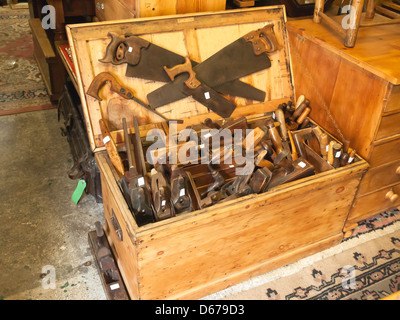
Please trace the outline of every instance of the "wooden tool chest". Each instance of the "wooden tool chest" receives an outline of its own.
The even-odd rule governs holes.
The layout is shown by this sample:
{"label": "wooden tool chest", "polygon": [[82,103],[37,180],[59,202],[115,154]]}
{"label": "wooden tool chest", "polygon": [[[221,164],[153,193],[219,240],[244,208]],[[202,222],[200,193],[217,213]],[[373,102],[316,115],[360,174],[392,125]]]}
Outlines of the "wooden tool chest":
{"label": "wooden tool chest", "polygon": [[[288,22],[289,39],[292,45],[292,58],[294,69],[294,77],[298,90],[308,96],[313,103],[314,108],[310,115],[317,123],[337,137],[341,136],[326,113],[323,103],[329,109],[344,137],[350,141],[353,148],[369,163],[370,167],[362,180],[356,199],[349,216],[345,230],[354,229],[359,221],[400,205],[400,124],[400,51],[398,45],[400,38],[400,29],[398,24],[360,28],[355,48],[344,48],[340,38],[330,30],[322,25],[313,23],[311,19]],[[306,77],[304,69],[308,70],[312,82]]]}
{"label": "wooden tool chest", "polygon": [[[354,163],[335,169],[324,170],[314,175],[277,186],[262,194],[252,194],[195,211],[179,214],[174,217],[139,227],[132,214],[117,183],[118,177],[104,146],[98,121],[103,118],[108,122],[113,140],[120,145],[124,145],[124,136],[121,124],[111,110],[112,100],[104,96],[101,102],[86,94],[93,79],[101,72],[112,72],[144,102],[148,93],[164,84],[125,76],[126,64],[116,65],[100,62],[110,41],[109,33],[137,35],[160,46],[197,61],[203,61],[222,48],[251,31],[273,22],[275,35],[282,48],[269,55],[271,67],[241,79],[266,92],[265,102],[229,97],[237,106],[231,117],[235,119],[244,116],[249,120],[256,115],[276,110],[278,105],[294,98],[294,90],[287,34],[284,6],[269,7],[207,13],[74,25],[67,26],[67,32],[72,51],[89,136],[101,174],[104,207],[106,223],[104,229],[116,259],[131,299],[197,299],[271,270],[290,263],[339,243],[343,237],[343,229],[362,175],[368,167],[367,163],[358,156]],[[218,120],[219,116],[191,98],[191,96],[162,107],[157,110],[172,119],[183,119],[184,123],[177,126],[179,130],[197,124],[208,118]],[[140,134],[143,139],[151,128],[159,127],[160,117],[149,114],[145,124],[140,126]],[[119,110],[119,116],[126,114],[127,107]],[[130,125],[129,132],[135,132]]]}

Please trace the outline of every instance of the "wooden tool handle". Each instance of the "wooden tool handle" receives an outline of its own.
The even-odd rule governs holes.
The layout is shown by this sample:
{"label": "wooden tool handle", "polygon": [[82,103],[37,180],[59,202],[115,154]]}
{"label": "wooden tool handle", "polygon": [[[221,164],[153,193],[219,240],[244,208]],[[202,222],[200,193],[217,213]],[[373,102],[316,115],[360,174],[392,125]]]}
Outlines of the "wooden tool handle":
{"label": "wooden tool handle", "polygon": [[266,132],[259,127],[256,127],[253,131],[252,129],[252,133],[249,133],[243,141],[242,144],[243,147],[246,151],[247,152],[252,149],[254,149],[254,147],[258,145],[262,138],[265,136]]}
{"label": "wooden tool handle", "polygon": [[292,115],[290,119],[293,120],[297,119],[310,104],[310,101],[306,99],[295,109],[295,110]]}
{"label": "wooden tool handle", "polygon": [[273,144],[275,151],[278,155],[280,153],[283,151],[282,140],[277,129],[272,122],[268,124],[268,129],[269,135]]}
{"label": "wooden tool handle", "polygon": [[279,108],[277,108],[274,113],[275,113],[276,120],[280,123],[280,130],[282,139],[286,141],[289,137],[288,138],[288,133],[286,125],[285,116],[283,110]]}
{"label": "wooden tool handle", "polygon": [[124,175],[124,167],[121,159],[118,152],[116,145],[111,136],[103,120],[101,119],[100,118],[99,123],[101,130],[104,145],[105,145],[108,154],[112,163],[117,171],[117,172],[120,178]]}
{"label": "wooden tool handle", "polygon": [[288,131],[289,139],[290,139],[291,147],[292,152],[291,153],[293,161],[298,159],[298,155],[297,151],[296,146],[293,139],[292,132],[290,131]]}
{"label": "wooden tool handle", "polygon": [[399,197],[398,194],[396,194],[391,190],[387,192],[385,196],[385,200],[386,199],[393,203],[396,201],[397,201],[398,197]]}
{"label": "wooden tool handle", "polygon": [[276,51],[282,48],[283,47],[279,44],[275,34],[273,30],[274,25],[273,24],[269,24],[259,30],[259,36],[261,41],[265,41],[268,47],[268,48],[265,49],[266,52],[271,53]]}
{"label": "wooden tool handle", "polygon": [[99,96],[99,91],[104,84],[109,83],[111,87],[110,90],[117,93],[126,99],[132,99],[134,96],[134,92],[129,89],[122,86],[115,77],[115,76],[108,72],[102,72],[95,77],[89,87],[87,94],[95,98],[100,101],[103,100]]}
{"label": "wooden tool handle", "polygon": [[302,113],[297,119],[296,121],[299,125],[302,124],[311,111],[311,108],[310,107],[306,107]]}
{"label": "wooden tool handle", "polygon": [[328,152],[327,150],[328,140],[328,135],[322,131],[320,127],[315,127],[314,126],[313,131],[317,138],[320,144],[321,155],[323,158],[323,159],[327,160],[327,156]]}
{"label": "wooden tool handle", "polygon": [[274,52],[278,50],[282,47],[278,42],[275,34],[273,30],[274,24],[269,24],[264,27],[260,29],[250,32],[243,37],[244,40],[251,43],[253,47],[254,54],[259,55],[265,52],[270,53]]}
{"label": "wooden tool handle", "polygon": [[192,66],[190,59],[187,56],[185,59],[185,63],[178,65],[175,66],[171,68],[166,68],[168,67],[164,66],[164,69],[172,81],[174,80],[176,76],[180,74],[185,72],[189,73],[189,77],[185,82],[186,85],[190,88],[194,89],[200,86],[201,83],[196,79],[196,73],[193,71]]}
{"label": "wooden tool handle", "polygon": [[305,97],[304,95],[300,95],[297,100],[295,108],[296,109],[304,102],[305,98]]}
{"label": "wooden tool handle", "polygon": [[327,161],[332,165],[334,160],[333,145],[337,142],[334,141],[331,141],[329,144],[329,148],[327,157]]}

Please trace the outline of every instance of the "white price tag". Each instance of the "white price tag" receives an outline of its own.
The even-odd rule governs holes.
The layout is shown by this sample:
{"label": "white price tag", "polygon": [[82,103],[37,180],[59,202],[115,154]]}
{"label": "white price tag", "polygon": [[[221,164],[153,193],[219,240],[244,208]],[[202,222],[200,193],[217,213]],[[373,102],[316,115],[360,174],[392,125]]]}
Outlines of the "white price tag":
{"label": "white price tag", "polygon": [[139,186],[143,186],[145,184],[144,177],[142,177],[138,179],[138,184]]}
{"label": "white price tag", "polygon": [[120,287],[118,283],[116,283],[111,285],[110,284],[110,289],[113,290],[119,289]]}
{"label": "white price tag", "polygon": [[210,99],[210,93],[209,92],[205,92],[204,95],[207,100]]}
{"label": "white price tag", "polygon": [[185,189],[181,189],[180,192],[180,196],[184,196],[185,194]]}
{"label": "white price tag", "polygon": [[303,162],[301,161],[297,164],[302,168],[306,167],[306,164]]}
{"label": "white price tag", "polygon": [[326,145],[326,152],[329,152],[329,145]]}
{"label": "white price tag", "polygon": [[351,163],[354,159],[354,157],[350,157],[348,160],[348,163]]}
{"label": "white price tag", "polygon": [[341,151],[338,151],[335,156],[336,158],[340,157],[341,153]]}
{"label": "white price tag", "polygon": [[132,46],[131,48],[130,46],[128,49],[128,53],[129,51],[131,53],[133,50]]}
{"label": "white price tag", "polygon": [[207,139],[210,137],[211,137],[212,134],[210,133],[208,133],[204,135],[204,138]]}
{"label": "white price tag", "polygon": [[109,136],[107,136],[103,139],[103,143],[106,144],[107,142],[111,141],[111,140]]}
{"label": "white price tag", "polygon": [[161,205],[164,206],[165,206],[166,202],[165,200],[162,200]]}

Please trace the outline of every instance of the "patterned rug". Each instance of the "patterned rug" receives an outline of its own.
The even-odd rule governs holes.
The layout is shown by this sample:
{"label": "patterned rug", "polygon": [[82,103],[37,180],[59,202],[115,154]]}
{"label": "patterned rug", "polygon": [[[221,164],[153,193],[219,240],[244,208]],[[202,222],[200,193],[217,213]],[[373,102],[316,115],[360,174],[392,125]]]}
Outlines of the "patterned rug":
{"label": "patterned rug", "polygon": [[28,9],[11,9],[0,6],[0,112],[9,111],[36,106],[50,105],[51,103],[43,80],[36,62],[33,55],[33,42],[28,20],[29,18],[29,13]]}
{"label": "patterned rug", "polygon": [[400,290],[400,213],[398,209],[393,209],[359,223],[359,227],[355,229],[352,236],[343,240],[341,244],[287,266],[275,270],[204,298],[204,299],[239,300],[378,300]]}

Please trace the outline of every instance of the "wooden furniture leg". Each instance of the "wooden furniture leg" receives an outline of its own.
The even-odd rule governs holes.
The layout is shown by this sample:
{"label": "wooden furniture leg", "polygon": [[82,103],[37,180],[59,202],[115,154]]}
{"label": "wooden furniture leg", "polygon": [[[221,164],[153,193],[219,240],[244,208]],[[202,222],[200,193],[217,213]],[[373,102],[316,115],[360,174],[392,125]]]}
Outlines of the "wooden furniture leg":
{"label": "wooden furniture leg", "polygon": [[366,9],[365,18],[368,19],[373,19],[375,14],[375,10],[376,2],[375,0],[367,0]]}
{"label": "wooden furniture leg", "polygon": [[[351,48],[355,46],[356,39],[360,24],[361,16],[364,4],[364,0],[355,0],[353,3],[355,12],[353,17],[354,21],[355,22],[351,21],[351,27],[346,30],[346,35],[344,41],[344,45],[347,47]],[[369,2],[373,2],[373,0],[369,0]]]}
{"label": "wooden furniture leg", "polygon": [[357,35],[360,24],[361,15],[364,3],[364,0],[355,0],[353,3],[354,5],[351,11],[350,22],[348,30],[343,29],[342,24],[337,22],[323,12],[324,8],[324,0],[316,0],[315,5],[313,20],[316,23],[323,23],[325,24],[339,34],[344,40],[344,45],[350,48],[354,47],[356,40]]}

